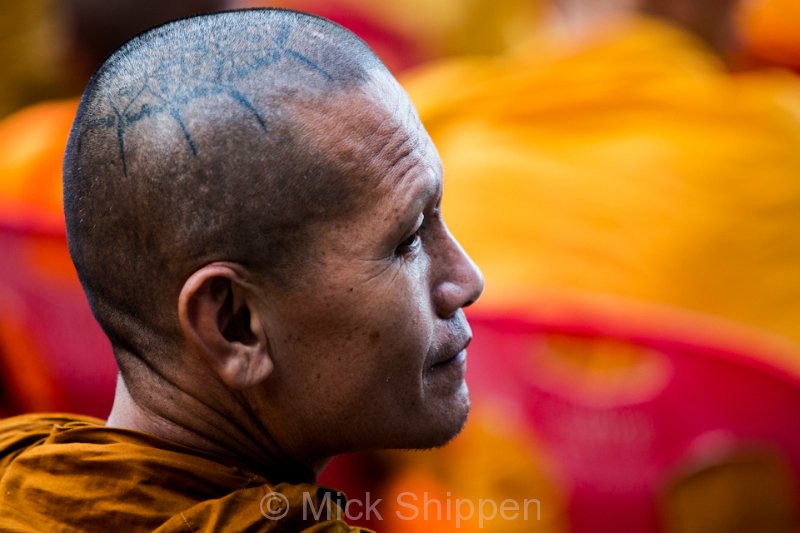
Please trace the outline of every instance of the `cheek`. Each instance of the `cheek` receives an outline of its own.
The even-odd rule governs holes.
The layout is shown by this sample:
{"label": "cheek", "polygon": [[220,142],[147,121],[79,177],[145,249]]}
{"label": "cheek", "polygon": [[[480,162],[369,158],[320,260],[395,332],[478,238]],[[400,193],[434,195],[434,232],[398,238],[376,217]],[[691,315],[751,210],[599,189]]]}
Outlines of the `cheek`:
{"label": "cheek", "polygon": [[384,299],[375,301],[378,305],[365,307],[362,314],[352,313],[337,323],[328,339],[328,346],[337,348],[338,353],[345,356],[346,360],[338,362],[343,370],[353,376],[372,377],[382,381],[397,374],[408,374],[422,368],[422,363],[426,356],[432,340],[432,327],[418,303],[407,299]]}
{"label": "cheek", "polygon": [[356,326],[361,328],[347,348],[358,368],[353,368],[350,377],[355,381],[360,378],[363,383],[352,383],[353,386],[372,389],[377,395],[383,391],[387,393],[401,386],[406,389],[418,387],[421,383],[422,373],[433,339],[433,330],[431,322],[417,303],[406,299],[399,301],[388,301],[368,315]]}
{"label": "cheek", "polygon": [[285,306],[278,319],[282,325],[280,337],[275,339],[279,358],[282,353],[289,354],[276,364],[293,366],[293,373],[310,373],[309,378],[326,375],[336,379],[323,381],[347,382],[351,386],[367,386],[371,383],[392,381],[394,374],[420,374],[426,356],[433,340],[433,316],[430,297],[426,288],[428,257],[423,254],[411,261],[394,267],[366,281],[339,284],[312,290]]}

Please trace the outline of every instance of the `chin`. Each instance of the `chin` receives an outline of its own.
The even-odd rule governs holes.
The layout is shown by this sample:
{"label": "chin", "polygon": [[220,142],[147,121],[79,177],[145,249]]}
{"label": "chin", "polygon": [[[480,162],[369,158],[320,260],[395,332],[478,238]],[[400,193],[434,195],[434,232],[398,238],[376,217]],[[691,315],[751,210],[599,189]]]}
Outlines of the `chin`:
{"label": "chin", "polygon": [[464,391],[445,405],[437,406],[437,412],[426,419],[429,423],[418,427],[418,431],[409,431],[407,436],[414,436],[414,440],[400,447],[419,450],[437,448],[445,445],[458,435],[464,427],[467,421],[470,408],[470,398],[465,386]]}
{"label": "chin", "polygon": [[370,451],[391,449],[421,450],[441,447],[458,435],[465,426],[470,409],[470,399],[467,387],[464,383],[457,391],[451,393],[445,397],[433,398],[423,403],[421,410],[419,401],[416,408],[400,413],[382,413],[362,419],[361,423],[351,427],[350,431],[341,432],[347,424],[342,424],[331,433],[342,439],[328,450],[328,456],[358,451]]}
{"label": "chin", "polygon": [[442,432],[425,445],[416,447],[416,449],[428,449],[441,447],[447,444],[457,436],[463,429],[467,421],[468,409],[466,414],[454,425]]}

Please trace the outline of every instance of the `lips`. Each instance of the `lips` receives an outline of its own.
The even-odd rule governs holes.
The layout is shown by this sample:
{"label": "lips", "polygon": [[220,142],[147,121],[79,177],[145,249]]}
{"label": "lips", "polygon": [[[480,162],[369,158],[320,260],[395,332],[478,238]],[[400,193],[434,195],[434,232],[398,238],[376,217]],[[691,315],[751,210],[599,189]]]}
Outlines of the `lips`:
{"label": "lips", "polygon": [[466,357],[466,349],[471,342],[472,338],[471,335],[464,340],[454,345],[450,348],[444,350],[434,358],[429,368],[433,369],[440,367],[462,360]]}

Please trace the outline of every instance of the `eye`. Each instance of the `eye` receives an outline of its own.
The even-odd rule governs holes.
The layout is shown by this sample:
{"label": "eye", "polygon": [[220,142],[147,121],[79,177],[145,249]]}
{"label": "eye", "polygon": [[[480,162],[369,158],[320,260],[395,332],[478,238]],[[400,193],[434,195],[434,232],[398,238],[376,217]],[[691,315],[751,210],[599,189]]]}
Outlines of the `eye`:
{"label": "eye", "polygon": [[403,255],[412,252],[418,248],[421,242],[420,232],[422,228],[420,228],[400,243],[396,249],[396,253],[399,255]]}
{"label": "eye", "polygon": [[420,247],[422,240],[421,235],[425,228],[425,223],[424,225],[425,217],[421,214],[417,228],[413,233],[400,242],[395,250],[395,255],[404,255],[412,253]]}

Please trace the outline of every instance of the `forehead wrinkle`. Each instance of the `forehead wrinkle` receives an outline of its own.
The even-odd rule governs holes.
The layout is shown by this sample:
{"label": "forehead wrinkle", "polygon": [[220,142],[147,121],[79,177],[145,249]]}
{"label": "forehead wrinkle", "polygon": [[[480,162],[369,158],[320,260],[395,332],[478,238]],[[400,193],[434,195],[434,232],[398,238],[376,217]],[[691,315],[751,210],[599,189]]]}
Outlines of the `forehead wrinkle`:
{"label": "forehead wrinkle", "polygon": [[[374,125],[374,138],[381,143],[374,156],[388,161],[388,168],[402,168],[397,178],[401,180],[406,171],[401,165],[410,156],[419,150],[425,143],[427,136],[416,111],[407,94],[395,80],[384,73],[376,73],[369,81],[362,86],[363,95],[374,104],[376,110],[381,117],[380,121]],[[420,160],[424,160],[427,150],[421,153]]]}
{"label": "forehead wrinkle", "polygon": [[388,168],[391,173],[396,173],[395,183],[401,180],[417,163],[415,156],[418,152],[420,144],[420,139],[418,135],[409,134],[406,130],[406,124],[400,122],[390,135],[390,141],[385,143],[381,151],[377,156],[384,158],[388,161]]}
{"label": "forehead wrinkle", "polygon": [[[334,93],[324,101],[316,100],[315,105],[293,106],[292,113],[308,141],[319,146],[343,167],[351,170],[360,169],[362,179],[372,176],[394,176],[390,181],[396,183],[416,163],[410,159],[425,142],[420,133],[424,131],[416,118],[400,111],[396,106],[388,106],[386,100],[364,91]],[[366,179],[368,187],[374,187],[375,181]],[[352,114],[351,109],[360,110]]]}
{"label": "forehead wrinkle", "polygon": [[[394,179],[384,179],[383,184],[388,195],[392,190],[408,188],[413,191],[408,200],[402,207],[402,212],[421,211],[435,199],[441,196],[443,185],[442,181],[441,162],[433,144],[424,128],[418,120],[414,120],[412,130],[400,127],[398,131],[406,134],[400,137],[401,141],[393,148],[397,158],[392,168]],[[416,185],[422,181],[425,185]],[[416,114],[411,117],[416,119]]]}
{"label": "forehead wrinkle", "polygon": [[[416,164],[411,164],[397,179],[394,184],[395,188],[402,188],[407,187],[412,191],[407,202],[403,204],[401,212],[418,211],[422,211],[433,199],[438,197],[442,188],[442,181],[429,165],[424,165],[423,170],[419,172],[414,172],[415,168],[418,168]],[[423,181],[425,185],[416,185]]]}
{"label": "forehead wrinkle", "polygon": [[[393,105],[386,110],[388,116],[381,125],[385,127],[386,132],[381,135],[387,140],[382,142],[380,150],[376,155],[376,159],[386,161],[386,168],[396,177],[389,183],[395,185],[404,179],[407,174],[416,166],[421,164],[426,167],[431,167],[428,157],[431,147],[431,142],[408,99],[399,94]],[[381,134],[376,131],[376,139]],[[401,105],[405,112],[401,109]]]}

